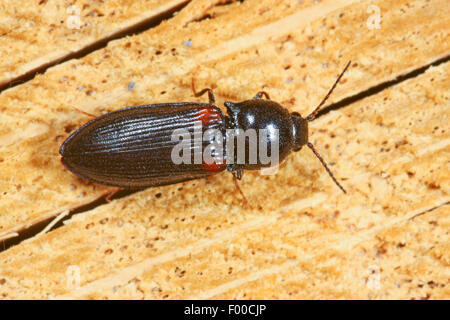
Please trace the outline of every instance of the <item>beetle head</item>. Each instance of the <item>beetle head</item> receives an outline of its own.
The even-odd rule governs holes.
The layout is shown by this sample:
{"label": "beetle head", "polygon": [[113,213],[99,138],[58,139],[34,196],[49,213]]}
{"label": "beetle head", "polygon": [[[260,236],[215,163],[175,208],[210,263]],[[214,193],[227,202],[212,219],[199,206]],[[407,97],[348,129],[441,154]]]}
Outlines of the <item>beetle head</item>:
{"label": "beetle head", "polygon": [[308,142],[308,121],[304,118],[302,118],[300,114],[296,112],[291,113],[292,127],[292,134],[294,142],[293,149],[293,151],[299,151],[302,147],[304,145]]}

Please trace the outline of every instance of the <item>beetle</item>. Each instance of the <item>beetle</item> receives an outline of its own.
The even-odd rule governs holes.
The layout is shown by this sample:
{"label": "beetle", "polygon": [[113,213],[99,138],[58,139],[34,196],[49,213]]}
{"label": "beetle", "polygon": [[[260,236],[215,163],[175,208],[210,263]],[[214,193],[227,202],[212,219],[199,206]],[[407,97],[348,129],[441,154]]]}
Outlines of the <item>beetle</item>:
{"label": "beetle", "polygon": [[[192,78],[192,89],[197,98],[208,92],[209,103],[189,102],[154,104],[129,107],[105,114],[90,121],[75,131],[64,141],[59,150],[63,165],[75,174],[96,183],[128,189],[161,186],[214,175],[225,170],[232,173],[236,181],[242,178],[243,170],[256,170],[275,165],[257,156],[252,158],[251,144],[255,144],[268,148],[278,144],[278,163],[282,162],[290,153],[298,151],[305,145],[313,151],[337,186],[345,193],[347,192],[336,179],[323,159],[308,140],[308,123],[314,119],[352,62],[348,63],[327,94],[311,114],[304,118],[297,112],[289,113],[288,109],[271,99],[265,91],[258,92],[252,99],[240,102],[225,102],[227,116],[216,106],[213,92],[209,87],[196,93]],[[219,144],[237,140],[244,137],[245,147],[242,151],[234,144],[224,152]],[[262,130],[263,134],[255,136],[256,140],[251,142],[245,134],[249,129]],[[174,157],[181,153],[186,161],[174,161]],[[203,158],[206,148],[209,148],[209,158]],[[180,143],[180,138],[186,137],[192,139]],[[174,139],[174,132],[178,132],[178,139]],[[182,151],[173,152],[177,148]]]}

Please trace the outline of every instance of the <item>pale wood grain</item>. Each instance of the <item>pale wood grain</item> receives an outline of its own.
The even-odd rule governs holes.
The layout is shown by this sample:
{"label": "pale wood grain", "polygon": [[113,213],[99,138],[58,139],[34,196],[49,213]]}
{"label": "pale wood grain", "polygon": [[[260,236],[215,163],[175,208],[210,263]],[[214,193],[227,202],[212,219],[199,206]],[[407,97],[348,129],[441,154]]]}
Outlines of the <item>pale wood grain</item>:
{"label": "pale wood grain", "polygon": [[[342,195],[308,149],[292,155],[273,177],[246,172],[241,186],[254,208],[245,208],[230,176],[225,174],[183,184],[145,190],[77,215],[65,226],[11,248],[0,255],[0,297],[9,298],[327,298],[422,298],[449,298],[445,283],[448,267],[449,137],[449,62],[429,70],[424,74],[322,117],[312,123],[310,137],[349,192],[348,196]],[[195,75],[198,87],[213,86],[219,102],[249,98],[262,88],[291,109],[307,114],[318,103],[348,60],[353,59],[352,67],[330,101],[337,101],[430,63],[450,53],[445,1],[365,1],[330,12],[289,28],[272,31],[269,38],[263,35],[268,25],[287,25],[292,16],[314,12],[313,2],[282,1],[273,6],[267,1],[248,1],[215,8],[202,1],[194,1],[174,18],[140,35],[116,41],[84,58],[54,67],[44,75],[0,95],[2,114],[0,130],[1,188],[5,192],[0,200],[0,233],[4,236],[35,222],[89,202],[108,192],[109,188],[87,183],[62,169],[57,151],[64,137],[88,118],[74,110],[72,106],[97,114],[129,105],[146,103],[191,100],[190,79]],[[373,2],[382,9],[382,26],[380,30],[366,30],[367,6]],[[81,273],[80,288],[67,287],[68,266],[77,266]],[[380,268],[381,288],[373,290],[372,266]],[[214,18],[193,22],[202,17],[199,7]],[[258,39],[250,44],[243,40],[250,33]],[[137,83],[133,92],[127,89],[129,81]],[[418,214],[435,207],[441,207],[416,218]]]}
{"label": "pale wood grain", "polygon": [[11,1],[7,0],[0,4],[0,63],[0,86],[13,81],[23,75],[48,65],[56,64],[68,56],[109,37],[113,37],[118,33],[155,18],[187,2],[186,0],[118,1],[94,2],[89,3],[85,1],[27,1]]}

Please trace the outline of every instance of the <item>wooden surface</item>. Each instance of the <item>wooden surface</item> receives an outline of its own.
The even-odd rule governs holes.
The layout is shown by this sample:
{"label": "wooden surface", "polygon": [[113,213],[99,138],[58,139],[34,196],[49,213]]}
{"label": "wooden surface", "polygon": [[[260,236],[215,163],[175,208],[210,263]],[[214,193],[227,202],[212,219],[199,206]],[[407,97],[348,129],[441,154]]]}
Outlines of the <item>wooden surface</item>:
{"label": "wooden surface", "polygon": [[46,66],[55,64],[71,55],[89,47],[94,46],[104,39],[115,38],[126,30],[135,28],[141,24],[150,23],[160,15],[177,7],[187,2],[187,0],[108,1],[104,2],[74,1],[69,4],[65,1],[47,1],[7,0],[0,3],[0,53],[2,57],[0,64],[0,86],[14,82],[23,75]]}
{"label": "wooden surface", "polygon": [[[97,114],[136,104],[176,101],[207,101],[192,97],[190,82],[194,76],[198,87],[213,86],[219,107],[227,100],[236,101],[250,98],[262,88],[292,111],[308,114],[323,97],[349,59],[353,64],[327,105],[364,92],[338,110],[327,113],[311,123],[310,138],[349,192],[346,196],[339,191],[309,149],[291,155],[275,176],[246,171],[241,186],[254,208],[244,207],[230,175],[225,173],[206,179],[142,191],[75,214],[64,226],[26,240],[0,253],[0,298],[113,298],[162,299],[207,298],[269,298],[446,299],[450,298],[449,171],[450,61],[450,41],[447,14],[450,4],[444,1],[276,1],[246,1],[242,2],[192,1],[172,18],[140,34],[116,40],[86,56],[55,65],[44,74],[0,93],[0,192],[0,239],[11,239],[38,223],[94,201],[112,189],[81,180],[62,167],[57,149],[67,136],[90,118],[75,109]],[[47,44],[40,49],[23,47],[23,38],[8,38],[9,60],[0,66],[0,79],[6,81],[30,70],[25,66],[50,63],[49,53],[72,31],[56,25],[50,39],[37,33],[35,41]],[[124,19],[110,22],[116,32],[136,17],[136,11],[124,1],[117,4]],[[380,29],[368,28],[369,5],[377,5],[381,13]],[[105,35],[78,34],[72,50],[80,50],[86,41],[100,41]],[[145,12],[149,15],[159,10],[156,0]],[[0,43],[14,30],[0,29]],[[17,19],[19,10],[9,9],[8,15]],[[438,60],[440,64],[426,70],[422,68]],[[397,83],[390,82],[407,74]],[[376,90],[368,90],[387,82]]]}

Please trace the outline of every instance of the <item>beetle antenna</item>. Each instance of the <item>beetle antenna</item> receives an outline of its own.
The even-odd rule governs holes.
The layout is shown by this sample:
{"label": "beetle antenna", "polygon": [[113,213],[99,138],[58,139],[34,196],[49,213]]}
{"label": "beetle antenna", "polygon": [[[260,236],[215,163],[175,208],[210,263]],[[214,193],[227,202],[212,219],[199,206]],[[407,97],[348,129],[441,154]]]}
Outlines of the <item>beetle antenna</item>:
{"label": "beetle antenna", "polygon": [[328,167],[326,163],[320,155],[315,149],[312,143],[308,142],[307,145],[313,152],[320,161],[332,179],[335,183],[345,194],[347,193],[345,189],[343,187],[337,180],[334,176],[331,171]]}
{"label": "beetle antenna", "polygon": [[311,114],[306,117],[306,120],[310,121],[314,120],[321,107],[322,107],[329,97],[346,71],[350,65],[351,63],[351,61],[349,61],[344,69],[338,77],[331,89],[330,89],[328,93],[321,102]]}

